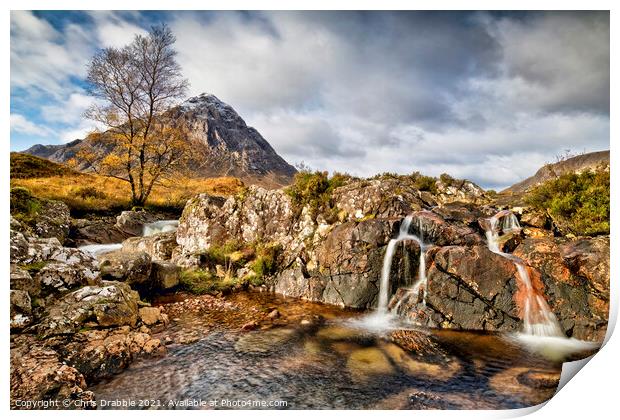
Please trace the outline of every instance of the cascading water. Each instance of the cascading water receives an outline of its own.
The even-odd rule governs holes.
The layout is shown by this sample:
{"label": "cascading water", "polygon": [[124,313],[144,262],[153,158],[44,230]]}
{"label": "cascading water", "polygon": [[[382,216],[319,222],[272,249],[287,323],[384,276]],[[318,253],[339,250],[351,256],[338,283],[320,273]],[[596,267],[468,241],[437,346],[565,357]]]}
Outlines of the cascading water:
{"label": "cascading water", "polygon": [[505,210],[499,212],[488,220],[488,226],[486,232],[487,244],[490,251],[509,259],[515,264],[520,282],[520,291],[523,295],[523,311],[524,333],[528,335],[547,337],[563,337],[564,335],[556,318],[544,298],[533,288],[530,276],[527,267],[517,258],[509,254],[502,252],[499,247],[500,231],[505,234],[506,233],[519,231],[521,228],[515,215],[509,211]]}
{"label": "cascading water", "polygon": [[145,224],[143,227],[143,236],[149,236],[160,233],[168,232],[172,232],[177,230],[179,224],[179,220],[161,220],[154,222]]}
{"label": "cascading water", "polygon": [[[390,275],[393,259],[397,244],[406,240],[412,240],[418,243],[420,247],[420,256],[418,274],[418,280],[406,295],[418,294],[421,287],[424,286],[424,302],[426,298],[426,282],[425,255],[424,242],[417,236],[409,233],[412,220],[411,215],[404,218],[400,225],[398,237],[390,240],[387,247],[383,262],[380,286],[378,308],[378,312],[384,314],[388,312],[388,305],[390,285]],[[397,303],[397,307],[401,304],[404,297]]]}

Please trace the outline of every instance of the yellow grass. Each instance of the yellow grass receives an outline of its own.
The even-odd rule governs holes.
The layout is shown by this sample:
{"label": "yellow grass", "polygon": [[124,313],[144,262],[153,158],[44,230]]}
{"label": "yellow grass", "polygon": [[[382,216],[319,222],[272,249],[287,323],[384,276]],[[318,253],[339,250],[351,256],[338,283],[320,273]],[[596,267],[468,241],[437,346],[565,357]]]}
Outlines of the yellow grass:
{"label": "yellow grass", "polygon": [[[40,178],[18,179],[11,179],[11,187],[21,186],[27,188],[37,197],[63,201],[70,207],[73,212],[81,213],[90,212],[103,212],[130,208],[131,193],[129,184],[120,180],[97,175],[80,173],[68,175]],[[224,197],[236,194],[243,190],[244,186],[239,179],[231,177],[201,179],[179,179],[154,188],[147,202],[146,207],[174,210],[180,210],[188,199],[199,193],[207,193]]]}

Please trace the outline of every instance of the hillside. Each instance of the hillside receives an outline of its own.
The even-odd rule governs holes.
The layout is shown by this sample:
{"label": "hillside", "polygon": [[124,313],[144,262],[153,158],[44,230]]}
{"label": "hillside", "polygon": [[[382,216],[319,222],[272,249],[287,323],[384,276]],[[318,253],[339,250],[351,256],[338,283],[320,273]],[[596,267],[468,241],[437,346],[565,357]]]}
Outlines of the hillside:
{"label": "hillside", "polygon": [[56,176],[74,175],[76,172],[65,166],[37,156],[22,153],[12,152],[10,155],[10,179],[42,178]]}
{"label": "hillside", "polygon": [[589,169],[595,169],[600,166],[609,167],[610,159],[610,153],[608,150],[583,154],[555,163],[546,165],[541,168],[532,176],[502,191],[502,193],[522,193],[533,187],[551,179],[553,179],[570,172],[575,172],[579,173]]}
{"label": "hillside", "polygon": [[[201,94],[186,101],[167,112],[171,125],[183,128],[187,141],[191,143],[195,158],[188,164],[187,172],[191,178],[237,177],[247,184],[255,184],[271,188],[290,184],[296,170],[281,157],[276,152],[257,130],[248,126],[232,107],[210,94]],[[74,157],[80,149],[87,146],[102,154],[109,153],[108,146],[97,140],[95,136],[90,136],[82,140],[78,140],[62,145],[35,145],[23,152],[45,158],[55,162],[65,162]],[[83,170],[87,167],[83,165],[79,168]]]}

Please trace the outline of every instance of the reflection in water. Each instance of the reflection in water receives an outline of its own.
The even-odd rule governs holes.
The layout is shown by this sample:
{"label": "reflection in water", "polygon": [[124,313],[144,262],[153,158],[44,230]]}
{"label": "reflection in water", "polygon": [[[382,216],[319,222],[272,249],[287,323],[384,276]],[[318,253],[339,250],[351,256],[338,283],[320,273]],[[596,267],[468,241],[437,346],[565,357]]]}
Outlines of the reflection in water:
{"label": "reflection in water", "polygon": [[[558,383],[561,364],[522,349],[516,344],[497,335],[442,331],[398,331],[384,335],[356,327],[349,319],[359,317],[360,313],[268,295],[242,293],[231,297],[224,303],[174,315],[174,303],[163,306],[174,318],[171,328],[161,334],[173,337],[174,344],[168,346],[169,353],[164,358],[139,361],[118,376],[91,388],[99,399],[196,399],[209,400],[218,399],[284,400],[291,409],[311,408],[356,409],[389,408],[516,408],[541,403],[552,396]],[[276,308],[281,316],[261,323],[257,331],[244,331],[239,327],[246,319],[242,314],[264,314]],[[188,334],[196,336],[197,341],[182,340]]]}

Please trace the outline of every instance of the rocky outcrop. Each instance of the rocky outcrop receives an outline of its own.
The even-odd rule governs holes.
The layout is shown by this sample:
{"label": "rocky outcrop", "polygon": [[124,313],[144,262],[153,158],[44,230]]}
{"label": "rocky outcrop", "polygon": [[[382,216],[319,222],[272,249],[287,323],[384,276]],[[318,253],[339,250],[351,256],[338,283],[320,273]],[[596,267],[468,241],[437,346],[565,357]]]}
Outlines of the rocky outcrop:
{"label": "rocky outcrop", "polygon": [[45,315],[37,327],[38,334],[43,337],[71,334],[75,333],[86,325],[101,327],[124,326],[135,326],[138,320],[138,305],[140,301],[138,293],[134,291],[125,283],[104,281],[101,286],[87,286],[66,295],[52,307],[48,309]]}
{"label": "rocky outcrop", "polygon": [[143,229],[145,224],[153,222],[158,219],[155,215],[143,210],[131,210],[127,211],[123,211],[116,219],[115,227],[121,231],[131,236],[141,236],[143,233]]}
{"label": "rocky outcrop", "polygon": [[[412,177],[385,175],[368,180],[349,179],[327,196],[306,197],[303,206],[284,190],[267,191],[259,187],[250,187],[243,194],[224,200],[203,194],[189,201],[180,220],[177,236],[178,247],[174,250],[172,260],[187,267],[205,267],[210,249],[235,241],[247,244],[274,243],[281,247],[275,273],[266,280],[272,291],[285,295],[354,308],[376,307],[385,250],[391,238],[396,238],[402,217],[411,216],[410,234],[414,234],[425,243],[425,260],[427,268],[426,301],[421,293],[412,293],[412,285],[417,281],[420,249],[416,241],[405,241],[397,246],[390,273],[392,307],[398,306],[399,313],[433,327],[495,331],[516,331],[521,329],[524,313],[523,282],[513,260],[489,251],[484,234],[489,227],[487,219],[498,211],[485,204],[488,200],[476,186],[444,176],[425,191],[419,191]],[[521,208],[524,230],[502,234],[497,242],[501,251],[521,257],[535,292],[546,299],[567,335],[586,340],[601,340],[607,316],[609,283],[609,240],[599,238],[570,240],[554,237],[547,216]],[[530,243],[546,243],[561,248],[555,269],[532,251]],[[549,256],[554,253],[548,248],[543,254]],[[250,272],[244,267],[239,273]]]}
{"label": "rocky outcrop", "polygon": [[514,254],[540,269],[546,297],[551,308],[556,315],[563,329],[568,335],[587,340],[598,341],[602,340],[605,334],[609,311],[610,243],[608,236],[592,238],[581,238],[574,240],[562,238],[527,238],[515,249]]}
{"label": "rocky outcrop", "polygon": [[132,235],[124,231],[115,225],[115,218],[102,218],[93,220],[87,219],[72,219],[70,233],[70,237],[76,246],[80,246],[94,244],[107,244],[120,243]]}

